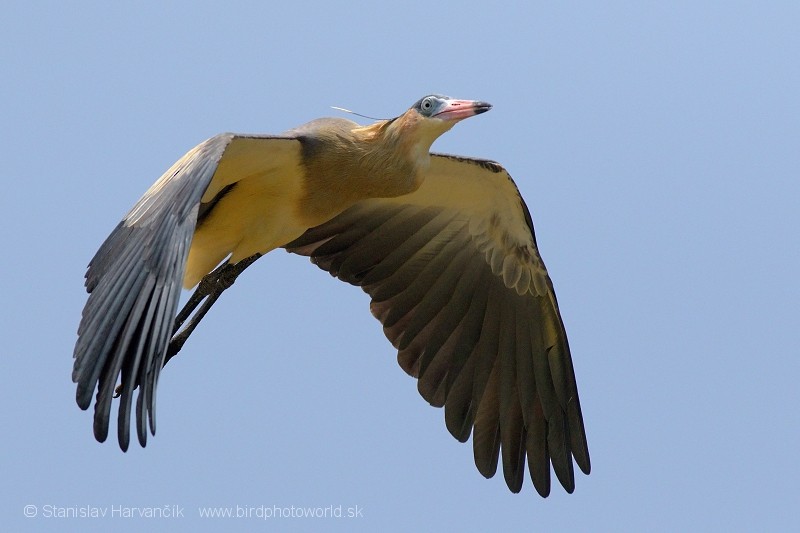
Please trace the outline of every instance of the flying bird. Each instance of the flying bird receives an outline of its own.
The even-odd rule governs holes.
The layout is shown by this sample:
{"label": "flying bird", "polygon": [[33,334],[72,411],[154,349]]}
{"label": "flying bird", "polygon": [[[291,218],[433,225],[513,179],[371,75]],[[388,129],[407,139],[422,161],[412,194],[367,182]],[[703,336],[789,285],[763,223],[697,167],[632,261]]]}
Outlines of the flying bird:
{"label": "flying bird", "polygon": [[[527,461],[532,483],[541,496],[549,495],[551,467],[567,493],[575,489],[573,461],[588,475],[590,463],[572,360],[553,286],[537,247],[530,213],[509,173],[495,161],[430,153],[431,143],[461,120],[490,110],[488,103],[429,94],[396,118],[363,126],[342,118],[318,119],[279,135],[220,134],[204,141],[178,160],[142,197],[107,238],[88,266],[85,284],[89,295],[79,326],[72,373],[78,406],[86,410],[96,392],[93,433],[99,442],[107,440],[113,399],[119,398],[117,429],[121,450],[129,448],[131,415],[141,447],[156,429],[155,402],[159,371],[179,350],[210,307],[239,274],[262,255],[279,247],[304,256],[337,278],[362,288],[371,298],[370,310],[397,351],[400,366],[418,381],[418,392],[432,405],[444,408],[446,428],[462,443],[472,437],[476,467],[487,479],[496,473],[500,455],[505,482],[512,493],[521,491]],[[197,286],[196,291],[177,315],[180,291]]]}

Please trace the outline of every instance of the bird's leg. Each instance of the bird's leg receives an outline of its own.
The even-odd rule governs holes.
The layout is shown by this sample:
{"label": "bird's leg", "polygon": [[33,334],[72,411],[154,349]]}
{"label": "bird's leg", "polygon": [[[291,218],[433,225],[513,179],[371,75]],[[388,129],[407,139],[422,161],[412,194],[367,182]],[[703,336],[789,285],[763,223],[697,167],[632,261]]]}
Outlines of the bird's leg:
{"label": "bird's leg", "polygon": [[[172,337],[169,344],[162,367],[181,350],[183,345],[208,311],[226,289],[233,285],[236,279],[242,272],[259,258],[263,254],[255,254],[235,264],[226,263],[218,267],[202,279],[197,288],[185,305],[177,315],[173,326]],[[118,397],[122,390],[122,383],[115,388],[114,397]],[[186,326],[182,329],[183,324],[191,315],[191,318]]]}
{"label": "bird's leg", "polygon": [[[220,266],[202,279],[197,288],[185,305],[177,315],[173,327],[173,336],[170,342],[164,361],[164,365],[179,352],[186,341],[205,315],[225,290],[232,286],[238,276],[261,256],[261,254],[255,254],[234,264],[226,263]],[[188,318],[189,320],[185,327],[181,328]]]}

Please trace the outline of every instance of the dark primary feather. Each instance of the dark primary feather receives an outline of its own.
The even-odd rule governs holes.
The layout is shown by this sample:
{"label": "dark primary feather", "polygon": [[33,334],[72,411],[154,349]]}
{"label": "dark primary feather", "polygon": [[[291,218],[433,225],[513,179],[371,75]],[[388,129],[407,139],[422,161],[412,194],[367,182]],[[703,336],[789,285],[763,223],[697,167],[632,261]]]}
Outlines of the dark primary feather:
{"label": "dark primary feather", "polygon": [[[521,490],[526,458],[536,490],[545,497],[550,491],[550,463],[567,492],[574,491],[573,457],[585,474],[591,470],[570,353],[552,286],[536,250],[530,213],[504,170],[497,163],[433,155],[432,169],[419,191],[400,198],[363,201],[285,246],[289,251],[309,256],[313,262],[338,278],[363,288],[372,298],[371,311],[382,323],[387,337],[398,350],[398,360],[403,369],[418,379],[418,390],[431,405],[444,406],[447,429],[463,443],[472,432],[475,462],[482,475],[492,477],[502,454],[504,479],[513,493]],[[503,257],[496,257],[509,243],[498,242],[489,225],[478,217],[501,218],[495,213],[477,213],[482,206],[457,208],[445,204],[448,187],[474,187],[490,196],[497,190],[512,191],[520,205],[517,222],[530,228],[529,245],[534,252],[530,258],[521,253],[516,259],[542,272],[546,282],[537,285],[532,274],[530,291],[520,294],[508,285],[523,277],[505,279]]]}
{"label": "dark primary feather", "polygon": [[118,419],[118,439],[123,450],[128,447],[133,388],[140,387],[136,404],[137,435],[142,446],[146,444],[148,421],[151,432],[155,432],[155,391],[178,303],[186,259],[194,230],[201,198],[232,135],[219,135],[198,146],[170,168],[133,208],[104,243],[90,263],[86,275],[86,287],[90,295],[83,312],[74,353],[73,381],[78,384],[76,398],[81,409],[87,409],[97,388],[94,429],[96,438],[102,442],[107,438],[112,397],[120,374],[123,382]]}

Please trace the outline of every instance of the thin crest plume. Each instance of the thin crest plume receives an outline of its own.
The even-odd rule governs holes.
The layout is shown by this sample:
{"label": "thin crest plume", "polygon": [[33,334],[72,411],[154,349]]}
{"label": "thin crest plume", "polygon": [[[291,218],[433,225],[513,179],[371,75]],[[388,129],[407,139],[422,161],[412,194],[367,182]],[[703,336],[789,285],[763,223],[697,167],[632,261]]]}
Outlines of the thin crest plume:
{"label": "thin crest plume", "polygon": [[373,120],[388,120],[369,116],[358,113],[348,109],[336,106],[331,106],[331,108],[337,110],[351,114],[361,117]]}

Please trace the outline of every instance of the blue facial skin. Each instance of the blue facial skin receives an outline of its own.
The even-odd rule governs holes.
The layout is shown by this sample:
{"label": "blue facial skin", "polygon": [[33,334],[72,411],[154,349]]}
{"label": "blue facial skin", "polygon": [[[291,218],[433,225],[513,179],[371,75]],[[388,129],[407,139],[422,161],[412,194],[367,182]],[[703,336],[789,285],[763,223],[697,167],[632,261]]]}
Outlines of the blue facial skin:
{"label": "blue facial skin", "polygon": [[422,98],[413,105],[412,108],[418,111],[423,117],[430,117],[435,115],[445,104],[451,98],[447,96],[434,94]]}

